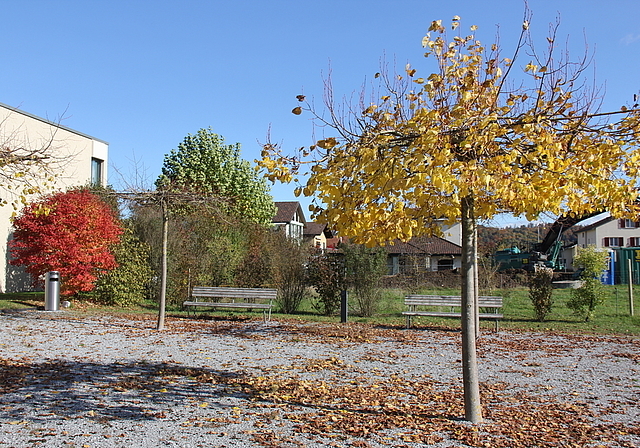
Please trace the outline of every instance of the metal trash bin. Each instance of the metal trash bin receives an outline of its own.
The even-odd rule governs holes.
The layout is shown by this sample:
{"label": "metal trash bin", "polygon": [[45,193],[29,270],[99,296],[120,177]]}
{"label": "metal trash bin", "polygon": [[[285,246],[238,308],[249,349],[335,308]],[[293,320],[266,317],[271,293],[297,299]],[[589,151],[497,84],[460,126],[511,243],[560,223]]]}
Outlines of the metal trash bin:
{"label": "metal trash bin", "polygon": [[60,302],[60,277],[58,271],[51,271],[46,273],[45,278],[45,311],[58,311]]}

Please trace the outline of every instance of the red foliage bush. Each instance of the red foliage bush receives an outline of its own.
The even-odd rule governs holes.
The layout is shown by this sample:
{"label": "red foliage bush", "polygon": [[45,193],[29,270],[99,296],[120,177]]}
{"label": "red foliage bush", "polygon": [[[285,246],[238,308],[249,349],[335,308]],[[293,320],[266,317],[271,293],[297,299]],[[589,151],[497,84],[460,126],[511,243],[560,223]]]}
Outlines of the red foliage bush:
{"label": "red foliage bush", "polygon": [[61,294],[72,295],[80,291],[91,291],[99,274],[118,267],[110,247],[118,242],[122,232],[122,228],[112,209],[97,196],[86,189],[73,189],[68,191],[57,193],[26,206],[13,222],[14,230],[13,239],[10,243],[11,265],[23,265],[33,279],[34,286],[42,286],[43,282],[42,276],[49,271],[59,271],[62,279]]}

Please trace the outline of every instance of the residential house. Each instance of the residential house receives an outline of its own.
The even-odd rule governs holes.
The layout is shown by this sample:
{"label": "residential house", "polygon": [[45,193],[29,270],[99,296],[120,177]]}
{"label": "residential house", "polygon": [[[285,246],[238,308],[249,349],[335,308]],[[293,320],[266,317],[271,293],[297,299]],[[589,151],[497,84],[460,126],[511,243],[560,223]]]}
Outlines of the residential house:
{"label": "residential house", "polygon": [[310,246],[325,251],[328,247],[328,241],[330,241],[333,235],[326,224],[311,222],[307,222],[304,227],[303,238],[304,243]]}
{"label": "residential house", "polygon": [[283,231],[286,236],[302,241],[304,234],[304,230],[306,222],[300,203],[296,201],[288,201],[284,202],[274,202],[277,210],[272,222],[275,228]]}
{"label": "residential house", "polygon": [[[106,185],[108,156],[108,143],[40,117],[25,112],[16,108],[0,103],[0,145],[13,148],[49,148],[52,158],[51,166],[59,171],[55,181],[55,188],[62,189],[72,186],[86,185],[90,183]],[[12,230],[10,218],[14,210],[9,204],[0,208],[0,242],[0,292],[17,292],[30,289],[31,281],[22,270],[8,264],[8,242],[11,237]],[[17,197],[12,187],[19,187],[19,181],[14,181],[13,185],[5,183],[0,186],[0,195],[11,204]],[[26,200],[36,199],[35,195]]]}
{"label": "residential house", "polygon": [[386,246],[388,257],[388,274],[392,275],[404,273],[427,271],[436,271],[457,269],[461,267],[461,257],[462,249],[460,245],[438,237],[417,237],[405,242],[397,240]]}
{"label": "residential house", "polygon": [[607,214],[597,217],[596,221],[580,229],[577,234],[578,240],[578,246],[583,247],[593,245],[599,248],[607,248],[640,247],[640,221],[636,221],[628,219],[616,219]]}
{"label": "residential house", "polygon": [[[628,219],[616,219],[612,217],[607,213],[604,213],[584,221],[587,225],[583,226],[577,233],[577,244],[564,249],[562,253],[563,258],[568,270],[574,270],[572,263],[574,257],[577,251],[577,247],[595,246],[595,248],[613,250],[631,247],[640,247],[640,221],[636,221]],[[575,225],[581,225],[581,222]]]}

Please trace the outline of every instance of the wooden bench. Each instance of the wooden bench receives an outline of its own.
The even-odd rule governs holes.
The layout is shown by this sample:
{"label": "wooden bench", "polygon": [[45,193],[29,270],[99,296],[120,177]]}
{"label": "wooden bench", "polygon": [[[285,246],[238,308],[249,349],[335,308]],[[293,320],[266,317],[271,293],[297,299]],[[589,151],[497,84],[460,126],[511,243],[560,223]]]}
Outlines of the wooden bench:
{"label": "wooden bench", "polygon": [[[261,309],[263,312],[263,322],[270,320],[273,303],[277,296],[277,289],[249,288],[217,287],[207,287],[197,286],[192,289],[191,296],[191,300],[183,302],[183,307],[193,307],[195,311],[199,307],[241,309]],[[263,303],[256,303],[257,300],[263,301]],[[202,302],[200,299],[206,299]]]}
{"label": "wooden bench", "polygon": [[[461,318],[461,296],[421,295],[407,295],[405,298],[405,304],[409,309],[401,314],[406,315],[406,327],[411,328],[411,321],[413,316],[455,317]],[[499,313],[504,303],[502,297],[492,296],[479,296],[479,303],[480,310],[479,317],[482,319],[491,319],[495,320],[496,330],[498,329],[498,320],[503,318],[503,314]],[[438,309],[427,310],[417,309],[420,307],[427,307],[432,308],[437,307]],[[443,311],[442,308],[448,308],[448,311]]]}

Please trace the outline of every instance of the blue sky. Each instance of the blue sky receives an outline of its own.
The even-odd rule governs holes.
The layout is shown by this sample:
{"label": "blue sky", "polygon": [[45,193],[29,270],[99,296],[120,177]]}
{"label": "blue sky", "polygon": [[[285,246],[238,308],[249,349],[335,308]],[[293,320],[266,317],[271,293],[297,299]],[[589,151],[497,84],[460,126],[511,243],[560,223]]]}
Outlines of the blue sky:
{"label": "blue sky", "polygon": [[[272,140],[290,148],[312,144],[315,132],[308,116],[291,114],[296,95],[303,94],[321,104],[324,78],[331,72],[337,97],[353,95],[379,70],[382,58],[402,68],[408,62],[420,71],[430,73],[432,68],[426,63],[420,43],[432,19],[447,22],[456,14],[462,18],[461,26],[478,25],[477,37],[487,44],[494,41],[498,27],[505,56],[510,53],[521,26],[524,2],[514,0],[440,2],[428,0],[248,1],[25,0],[0,0],[1,30],[0,102],[52,120],[62,119],[62,124],[110,143],[110,181],[117,187],[133,180],[136,171],[151,184],[160,172],[164,156],[188,134],[209,126],[229,143],[241,142],[243,158],[252,161],[259,157],[260,147],[270,128]],[[582,55],[585,43],[595,56],[587,75],[605,88],[604,109],[614,109],[629,103],[640,90],[640,3],[636,0],[611,0],[607,2],[528,0],[534,17],[530,26],[542,47],[549,23],[561,18],[559,33],[576,58]],[[294,200],[293,185],[274,185],[271,192],[276,200]],[[323,131],[315,130],[316,139]]]}

